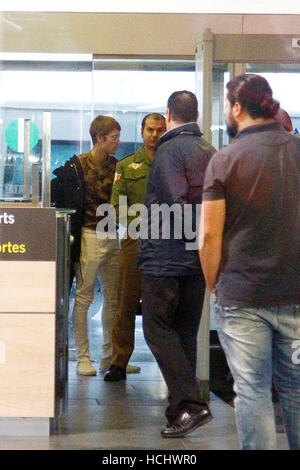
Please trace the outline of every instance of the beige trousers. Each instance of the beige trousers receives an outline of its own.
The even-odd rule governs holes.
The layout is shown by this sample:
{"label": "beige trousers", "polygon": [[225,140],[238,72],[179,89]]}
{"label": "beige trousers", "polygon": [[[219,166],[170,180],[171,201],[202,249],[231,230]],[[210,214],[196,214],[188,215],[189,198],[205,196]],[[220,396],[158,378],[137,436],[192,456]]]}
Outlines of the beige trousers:
{"label": "beige trousers", "polygon": [[89,357],[89,347],[87,323],[87,317],[88,309],[93,300],[95,283],[98,277],[101,286],[101,290],[103,298],[101,317],[103,333],[102,354],[100,359],[109,361],[112,356],[112,340],[111,336],[112,328],[117,312],[117,297],[118,281],[119,259],[119,241],[115,239],[100,239],[97,235],[96,231],[86,228],[82,228],[80,261],[76,267],[76,295],[73,313],[75,342],[79,361]]}

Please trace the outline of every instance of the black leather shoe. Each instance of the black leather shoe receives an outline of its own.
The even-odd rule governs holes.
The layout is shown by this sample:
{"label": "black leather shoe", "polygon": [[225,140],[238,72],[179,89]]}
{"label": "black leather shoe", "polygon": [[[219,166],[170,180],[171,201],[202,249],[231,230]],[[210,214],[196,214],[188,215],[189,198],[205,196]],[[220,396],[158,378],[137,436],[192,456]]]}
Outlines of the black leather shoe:
{"label": "black leather shoe", "polygon": [[169,425],[163,430],[161,432],[162,437],[167,438],[179,438],[183,437],[192,432],[201,426],[207,423],[213,419],[213,417],[210,412],[208,408],[196,413],[191,413],[187,411],[183,411],[176,420],[171,426]]}
{"label": "black leather shoe", "polygon": [[109,381],[113,382],[116,381],[126,380],[126,369],[112,364],[108,370],[104,374],[104,381]]}

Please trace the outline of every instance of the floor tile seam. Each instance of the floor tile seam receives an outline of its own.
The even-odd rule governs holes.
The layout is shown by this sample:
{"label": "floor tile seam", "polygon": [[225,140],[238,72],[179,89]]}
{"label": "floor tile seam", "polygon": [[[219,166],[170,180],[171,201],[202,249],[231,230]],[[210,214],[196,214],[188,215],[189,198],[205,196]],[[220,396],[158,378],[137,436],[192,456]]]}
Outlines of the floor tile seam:
{"label": "floor tile seam", "polygon": [[[140,406],[145,407],[160,406],[165,407],[167,402],[166,401],[162,402],[159,401],[155,402],[143,402],[139,401],[138,403],[133,401],[134,402],[126,403],[126,406],[130,407],[131,406],[136,408],[136,407]],[[112,406],[116,406],[116,403],[112,404],[103,403],[99,403],[98,406],[106,406],[104,407]],[[122,406],[124,406],[123,404]]]}
{"label": "floor tile seam", "polygon": [[78,402],[78,401],[83,402],[85,401],[94,402],[98,399],[96,398],[83,398],[77,397],[79,398],[72,398],[74,397],[70,398],[70,396],[68,401],[70,405],[70,401],[72,400]]}
{"label": "floor tile seam", "polygon": [[[167,402],[167,398],[159,398],[155,399],[151,398],[147,399],[142,399],[139,397],[134,397],[126,399],[123,397],[114,399],[110,398],[109,401],[104,401],[96,397],[85,398],[75,397],[69,397],[69,405],[75,407],[79,404],[83,404],[87,401],[86,406],[89,407],[107,406],[113,407],[118,406],[122,407],[127,406],[164,406]],[[215,408],[215,414],[218,414],[218,409],[223,410],[222,415],[223,413],[222,419],[227,419],[231,418],[235,416],[235,412],[231,407],[227,408],[221,404],[216,406],[212,404],[211,409]],[[226,414],[224,416],[224,410]],[[213,417],[216,418],[216,416]]]}
{"label": "floor tile seam", "polygon": [[[116,402],[105,403],[101,402],[102,403],[88,404],[85,406],[89,407],[87,406],[94,407],[92,406],[112,407],[119,406],[124,408],[124,406],[129,407],[139,407],[139,406],[143,407],[158,406],[165,407],[167,403],[167,400],[163,401],[158,401],[160,400],[150,402],[134,401],[123,403],[120,405]],[[82,400],[78,399],[78,403],[82,403]],[[76,403],[74,403],[72,407],[76,407]]]}
{"label": "floor tile seam", "polygon": [[[117,406],[123,409],[125,404],[127,406],[142,407],[146,404],[145,403],[140,401],[136,403],[132,401],[133,402],[127,402],[124,404],[124,402],[120,403],[116,402],[105,403],[95,404],[87,404],[87,406],[96,406],[113,407]],[[157,400],[157,401],[149,403],[151,402],[146,402],[149,406],[153,405],[154,406],[160,406],[162,407],[166,405],[167,401],[166,399],[165,401],[161,400],[161,401]],[[78,399],[74,399],[74,402],[70,404],[71,406],[75,407],[77,403],[82,403],[82,400]]]}
{"label": "floor tile seam", "polygon": [[[105,382],[103,377],[96,377],[94,376],[93,378],[79,379],[69,379],[68,382],[73,384],[78,383],[86,384],[88,380],[89,381],[93,381],[94,382],[89,382],[87,383],[104,382],[109,386],[109,385],[113,385],[115,384]],[[159,377],[155,378],[133,378],[135,377],[129,378],[127,377],[126,382],[125,380],[126,383],[133,382],[164,382],[164,380],[163,379]]]}

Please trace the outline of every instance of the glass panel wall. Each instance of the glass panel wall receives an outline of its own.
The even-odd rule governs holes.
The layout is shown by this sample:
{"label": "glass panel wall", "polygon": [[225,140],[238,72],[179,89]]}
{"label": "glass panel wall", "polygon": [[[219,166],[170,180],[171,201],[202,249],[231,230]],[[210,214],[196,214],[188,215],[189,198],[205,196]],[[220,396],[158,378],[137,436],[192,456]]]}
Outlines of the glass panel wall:
{"label": "glass panel wall", "polygon": [[121,124],[121,144],[116,155],[119,158],[136,150],[142,144],[141,129],[141,121],[146,114],[153,112],[165,114],[167,101],[170,94],[175,91],[184,89],[195,92],[195,63],[194,58],[154,58],[131,58],[99,57],[95,56],[93,62],[93,95],[94,115],[103,114],[112,116]]}
{"label": "glass panel wall", "polygon": [[89,55],[61,54],[33,54],[1,53],[0,58],[0,199],[22,199],[24,195],[24,119],[30,119],[31,125],[30,165],[41,162],[43,126],[43,111],[51,112],[51,173],[73,155],[83,153],[91,148],[89,129],[92,118],[99,114],[112,115],[120,122],[122,129],[122,143],[116,156],[119,158],[135,150],[142,142],[140,131],[142,118],[149,112],[165,112],[167,99],[172,92],[179,89],[195,90],[194,58],[134,58],[100,57]]}
{"label": "glass panel wall", "polygon": [[43,112],[51,112],[51,172],[63,163],[75,153],[81,153],[90,146],[88,130],[91,118],[92,104],[92,56],[79,56],[60,54],[0,54],[0,198],[22,200],[24,193],[24,119],[31,119],[31,137],[29,163],[41,163],[43,126]]}
{"label": "glass panel wall", "polygon": [[[165,113],[168,96],[175,90],[186,89],[195,92],[195,62],[193,57],[175,58],[134,58],[100,57],[89,55],[41,54],[0,54],[0,198],[22,200],[24,193],[24,119],[31,119],[31,140],[29,162],[41,164],[43,125],[43,115],[45,111],[51,113],[51,178],[54,169],[62,165],[75,154],[82,154],[91,148],[89,129],[92,119],[99,114],[110,115],[120,122],[122,128],[121,135],[122,142],[116,156],[120,158],[134,151],[142,144],[141,131],[141,122],[144,116],[151,112]],[[101,287],[97,284],[95,288],[95,300],[89,310],[89,330],[91,357],[98,360],[99,348],[101,340],[101,321],[100,317],[102,297],[99,293]],[[70,295],[69,334],[70,358],[75,358],[72,318],[75,285]],[[141,322],[137,320],[137,333],[141,329]],[[145,356],[149,356],[148,350],[145,346]]]}
{"label": "glass panel wall", "polygon": [[[256,73],[265,77],[268,81],[273,91],[273,97],[279,101],[282,108],[288,112],[292,120],[293,128],[300,132],[300,100],[298,91],[298,87],[300,76],[300,64],[260,64],[251,63],[246,65],[246,73]],[[225,104],[226,84],[229,80],[228,64],[214,63],[213,70],[213,91],[212,114],[212,143],[218,150],[224,146],[228,145],[229,141],[226,131],[226,126],[224,113],[225,109]]]}
{"label": "glass panel wall", "polygon": [[[128,154],[133,152],[142,144],[141,129],[141,123],[144,116],[152,112],[158,112],[165,115],[167,100],[172,92],[184,89],[195,92],[195,58],[133,58],[103,57],[95,56],[93,62],[93,114],[95,118],[98,114],[111,115],[121,124],[121,144],[115,156],[121,158]],[[101,287],[97,285],[95,289],[95,306],[89,310],[89,322],[90,353],[93,360],[99,360],[99,344],[102,338],[101,327],[101,297],[98,292]],[[137,346],[131,359],[133,361],[150,361],[154,360],[144,340],[142,329],[142,316],[136,316],[135,340]],[[70,355],[72,357],[73,350]]]}
{"label": "glass panel wall", "polygon": [[300,70],[300,64],[257,64],[253,63],[251,64],[247,64],[246,69],[247,73],[256,73],[265,77],[268,81],[273,91],[273,95],[280,103],[281,107],[289,113],[293,124],[293,128],[298,130],[300,133],[300,98],[298,88],[299,90]]}
{"label": "glass panel wall", "polygon": [[228,64],[223,64],[219,63],[214,65],[213,70],[212,104],[212,124],[211,128],[212,134],[212,145],[218,150],[222,148],[223,146],[228,145],[228,137],[226,132],[225,115],[224,117],[225,107],[225,88],[226,84],[229,80]]}

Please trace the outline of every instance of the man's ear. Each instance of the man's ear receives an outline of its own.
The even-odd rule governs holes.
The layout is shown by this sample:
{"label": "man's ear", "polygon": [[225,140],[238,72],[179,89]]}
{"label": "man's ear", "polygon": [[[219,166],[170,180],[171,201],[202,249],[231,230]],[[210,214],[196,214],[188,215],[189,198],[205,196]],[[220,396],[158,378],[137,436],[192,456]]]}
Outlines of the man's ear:
{"label": "man's ear", "polygon": [[240,103],[239,102],[235,102],[232,107],[231,110],[232,108],[232,114],[234,118],[239,118],[243,111],[243,109]]}
{"label": "man's ear", "polygon": [[166,113],[166,122],[170,123],[169,122],[171,121],[171,117],[170,113],[169,108],[167,108]]}
{"label": "man's ear", "polygon": [[97,144],[102,144],[106,139],[106,137],[101,135],[97,135]]}

